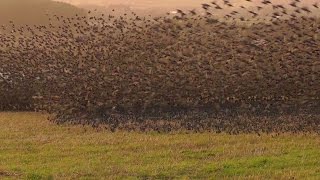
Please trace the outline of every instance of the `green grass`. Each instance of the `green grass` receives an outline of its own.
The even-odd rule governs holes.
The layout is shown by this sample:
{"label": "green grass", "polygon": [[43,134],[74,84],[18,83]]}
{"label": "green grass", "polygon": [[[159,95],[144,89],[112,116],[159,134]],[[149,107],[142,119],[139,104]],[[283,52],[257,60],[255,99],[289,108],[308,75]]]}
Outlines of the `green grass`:
{"label": "green grass", "polygon": [[46,120],[46,115],[34,113],[0,113],[0,179],[118,179],[141,179],[145,178],[158,179],[220,179],[224,178],[237,179],[288,179],[293,177],[299,179],[320,179],[320,136],[314,135],[293,135],[285,134],[274,137],[270,135],[232,135],[208,133],[174,133],[170,134],[127,132],[119,132],[113,133],[88,127],[77,126],[57,125]]}

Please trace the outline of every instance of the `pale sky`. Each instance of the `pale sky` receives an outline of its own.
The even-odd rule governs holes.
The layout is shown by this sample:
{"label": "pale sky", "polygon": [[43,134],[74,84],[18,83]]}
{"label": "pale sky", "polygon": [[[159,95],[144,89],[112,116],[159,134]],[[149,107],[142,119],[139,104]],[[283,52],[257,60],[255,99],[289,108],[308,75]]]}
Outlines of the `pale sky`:
{"label": "pale sky", "polygon": [[[91,5],[108,6],[111,4],[122,4],[129,5],[133,8],[145,8],[164,7],[172,7],[179,8],[179,6],[183,6],[184,7],[188,6],[200,7],[202,3],[210,2],[214,0],[57,0],[55,1],[60,1],[67,2],[71,4],[78,5],[90,4]],[[276,4],[287,4],[293,0],[270,0]],[[243,4],[248,4],[245,0],[229,0],[234,4],[238,4],[236,5]],[[320,0],[301,0],[303,4],[304,3],[312,4],[315,2],[319,2],[320,4]],[[249,5],[254,5],[254,3],[258,4],[263,0],[251,0],[254,2]],[[215,0],[216,2],[220,2],[220,4],[223,4],[222,0]]]}
{"label": "pale sky", "polygon": [[208,2],[208,0],[89,0],[56,0],[59,1],[68,2],[68,3],[76,5],[85,4],[90,4],[102,6],[108,6],[111,4],[120,4],[129,5],[134,8],[141,8],[160,7],[167,7],[186,6],[200,6],[200,4],[204,2]]}

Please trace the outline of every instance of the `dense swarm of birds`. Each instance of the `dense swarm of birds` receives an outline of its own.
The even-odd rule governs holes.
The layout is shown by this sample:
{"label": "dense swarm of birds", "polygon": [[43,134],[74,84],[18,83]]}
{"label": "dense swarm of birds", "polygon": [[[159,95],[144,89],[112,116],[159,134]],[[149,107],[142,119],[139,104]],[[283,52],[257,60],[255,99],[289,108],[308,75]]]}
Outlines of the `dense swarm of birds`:
{"label": "dense swarm of birds", "polygon": [[[159,17],[141,17],[131,11],[117,18],[112,13],[93,16],[90,10],[87,16],[66,17],[55,15],[48,15],[50,26],[28,26],[16,27],[13,22],[8,26],[0,26],[0,109],[26,109],[33,108],[46,111],[54,115],[53,120],[59,123],[79,123],[97,126],[103,124],[112,130],[119,128],[146,130],[169,131],[174,129],[203,130],[234,133],[249,132],[320,132],[320,19],[312,15],[320,9],[317,3],[309,7],[303,6],[299,0],[293,0],[287,5],[276,4],[268,0],[264,0],[256,7],[235,6],[230,0],[223,0],[201,5],[202,9],[186,11],[177,9],[174,13]],[[272,9],[268,15],[261,15],[262,9]]]}

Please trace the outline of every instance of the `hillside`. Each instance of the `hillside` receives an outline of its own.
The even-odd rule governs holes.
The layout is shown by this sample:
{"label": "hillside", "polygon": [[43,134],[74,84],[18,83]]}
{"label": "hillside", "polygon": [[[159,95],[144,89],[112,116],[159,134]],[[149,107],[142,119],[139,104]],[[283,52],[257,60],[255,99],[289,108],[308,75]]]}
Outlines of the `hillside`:
{"label": "hillside", "polygon": [[[96,10],[97,14],[102,13],[111,13],[112,9],[116,9],[116,13],[112,13],[117,15],[125,13],[126,9],[130,9],[139,15],[145,16],[150,14],[156,16],[160,16],[164,15],[168,12],[178,9],[186,11],[187,10],[195,9],[200,12],[203,12],[201,8],[201,3],[207,3],[212,4],[207,0],[196,1],[184,0],[165,0],[161,1],[147,0],[135,0],[124,2],[120,2],[112,0],[106,2],[94,0],[89,2],[85,1],[77,0],[55,0],[61,2],[67,2],[81,8],[89,10]],[[235,6],[231,8],[225,5],[222,0],[214,1],[221,5],[221,7],[226,8],[224,11],[216,11],[211,8],[214,12],[214,14],[219,16],[223,16],[233,11],[237,11],[246,16],[251,17],[250,13],[246,12],[249,10],[253,11],[257,9],[257,6],[263,6],[260,0],[252,0],[251,2],[245,1],[237,2],[239,1],[230,1]],[[320,15],[319,11],[313,7],[314,2],[315,3],[319,1],[315,0],[310,0],[308,1],[304,0],[299,4],[303,7],[309,7],[313,11],[312,15]],[[288,13],[290,13],[295,10],[289,5],[291,1],[289,0],[278,0],[280,1],[270,0],[276,5],[282,5],[287,8]],[[270,6],[265,6],[263,10],[260,10],[260,15],[265,16],[270,15],[274,10],[272,5],[268,5]]]}
{"label": "hillside", "polygon": [[0,24],[6,24],[10,22],[8,21],[13,21],[14,23],[19,25],[24,24],[30,24],[28,25],[37,24],[48,24],[48,18],[45,14],[56,14],[66,16],[70,16],[76,14],[83,14],[84,16],[84,11],[72,5],[65,3],[60,2],[56,2],[49,0],[23,0],[25,1],[17,0],[0,0]]}

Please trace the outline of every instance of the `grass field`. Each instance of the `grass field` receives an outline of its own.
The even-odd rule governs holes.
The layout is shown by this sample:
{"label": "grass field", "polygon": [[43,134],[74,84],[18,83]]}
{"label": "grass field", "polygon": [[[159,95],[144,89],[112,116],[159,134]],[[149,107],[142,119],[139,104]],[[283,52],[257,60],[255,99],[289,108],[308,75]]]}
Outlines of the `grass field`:
{"label": "grass field", "polygon": [[287,179],[291,178],[302,179],[320,179],[320,136],[314,135],[282,135],[274,137],[270,135],[233,135],[206,133],[174,133],[170,134],[127,132],[119,132],[113,133],[88,127],[63,125],[59,126],[46,120],[46,115],[35,113],[0,113],[0,179],[102,179],[106,178],[133,179],[169,179],[173,178],[180,179],[219,179],[223,178],[242,179]]}

